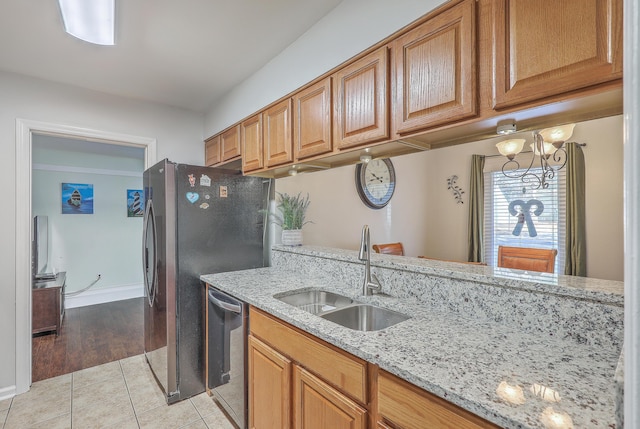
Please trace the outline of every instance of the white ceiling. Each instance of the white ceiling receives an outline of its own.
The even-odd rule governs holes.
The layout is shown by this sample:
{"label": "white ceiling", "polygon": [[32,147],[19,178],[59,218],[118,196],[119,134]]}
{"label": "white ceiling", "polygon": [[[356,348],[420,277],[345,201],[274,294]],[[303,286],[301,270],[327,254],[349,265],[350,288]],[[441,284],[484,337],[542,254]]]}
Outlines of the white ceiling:
{"label": "white ceiling", "polygon": [[3,0],[0,9],[0,70],[82,87],[116,95],[160,103],[200,112],[204,112],[219,98],[260,68],[290,44],[337,5],[340,0],[116,0],[116,46],[109,47],[89,44],[64,33],[57,0]]}

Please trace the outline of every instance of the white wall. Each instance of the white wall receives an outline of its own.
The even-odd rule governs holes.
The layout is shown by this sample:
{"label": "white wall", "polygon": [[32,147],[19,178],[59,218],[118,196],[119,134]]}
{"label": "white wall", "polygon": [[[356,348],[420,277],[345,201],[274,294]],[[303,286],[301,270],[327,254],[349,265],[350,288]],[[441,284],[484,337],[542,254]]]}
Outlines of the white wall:
{"label": "white wall", "polygon": [[[424,255],[441,259],[467,260],[467,231],[469,175],[472,154],[496,155],[495,143],[502,139],[497,138],[392,158],[396,172],[397,184],[394,195],[388,206],[380,210],[369,209],[361,201],[356,192],[353,165],[320,172],[302,174],[276,180],[276,190],[280,192],[309,194],[311,203],[307,217],[315,222],[304,227],[304,243],[351,249],[358,249],[362,224],[370,225],[372,243],[402,241],[408,256]],[[618,280],[623,279],[623,203],[622,162],[623,140],[622,115],[577,124],[571,140],[588,143],[584,149],[586,166],[587,273],[589,277]],[[465,193],[463,197],[464,204],[457,204],[451,192],[447,188],[447,177],[458,175],[458,184]],[[517,137],[531,139],[531,133],[518,133]]]}
{"label": "white wall", "polygon": [[16,195],[16,118],[32,120],[157,139],[157,159],[166,157],[179,162],[203,164],[202,130],[203,116],[187,111],[103,94],[7,73],[0,72],[0,157],[3,161],[3,167],[0,171],[0,182],[3,186],[3,209],[0,213],[0,269],[4,278],[0,284],[0,371],[0,392],[16,384],[16,325],[15,291],[16,285],[15,231],[16,227],[15,209],[17,200],[30,197],[27,195]]}
{"label": "white wall", "polygon": [[440,0],[345,0],[264,67],[235,88],[225,97],[214,105],[206,116],[204,135],[208,137],[240,120],[263,107],[309,82],[392,34],[444,2]]}
{"label": "white wall", "polygon": [[[138,159],[51,149],[46,149],[47,136],[34,136],[32,157],[34,167],[32,175],[32,215],[48,215],[50,236],[49,247],[49,270],[67,271],[66,293],[79,291],[95,281],[99,273],[102,277],[90,290],[127,287],[137,290],[140,297],[143,292],[143,284],[140,253],[142,236],[142,217],[127,217],[126,193],[128,189],[143,190],[142,175],[144,168],[144,160],[142,150]],[[94,214],[61,214],[61,183],[77,183],[92,184],[94,193]],[[117,293],[111,300],[118,299]],[[68,307],[71,299],[65,301]],[[83,166],[80,170],[75,166]],[[41,143],[36,140],[45,140]]]}

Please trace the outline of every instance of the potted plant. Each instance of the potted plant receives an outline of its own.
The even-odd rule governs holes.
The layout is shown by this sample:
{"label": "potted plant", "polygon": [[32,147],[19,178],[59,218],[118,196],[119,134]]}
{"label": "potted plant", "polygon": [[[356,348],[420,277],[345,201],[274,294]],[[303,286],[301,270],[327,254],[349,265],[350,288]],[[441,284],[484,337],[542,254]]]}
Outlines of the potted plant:
{"label": "potted plant", "polygon": [[278,195],[276,200],[279,213],[268,213],[272,217],[272,221],[282,228],[282,245],[297,246],[302,245],[303,238],[302,227],[308,223],[313,223],[310,221],[305,221],[306,212],[310,203],[308,194],[303,198],[299,192],[295,197],[286,193],[277,193]]}

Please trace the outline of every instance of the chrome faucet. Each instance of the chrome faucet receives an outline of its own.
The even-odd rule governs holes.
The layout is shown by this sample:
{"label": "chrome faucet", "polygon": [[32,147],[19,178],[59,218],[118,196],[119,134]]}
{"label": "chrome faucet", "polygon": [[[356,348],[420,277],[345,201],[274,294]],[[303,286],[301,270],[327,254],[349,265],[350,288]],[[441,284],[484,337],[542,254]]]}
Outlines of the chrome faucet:
{"label": "chrome faucet", "polygon": [[368,296],[373,294],[373,291],[381,291],[381,285],[376,276],[371,274],[370,265],[370,234],[368,225],[363,226],[359,254],[359,260],[364,261],[365,263],[365,274],[363,284],[363,295]]}

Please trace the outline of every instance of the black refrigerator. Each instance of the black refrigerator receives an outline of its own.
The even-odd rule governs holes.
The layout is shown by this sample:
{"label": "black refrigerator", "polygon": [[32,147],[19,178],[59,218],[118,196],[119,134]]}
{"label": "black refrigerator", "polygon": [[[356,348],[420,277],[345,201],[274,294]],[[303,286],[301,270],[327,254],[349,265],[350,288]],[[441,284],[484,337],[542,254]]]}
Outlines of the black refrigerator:
{"label": "black refrigerator", "polygon": [[269,266],[270,237],[264,212],[274,198],[273,180],[244,176],[232,170],[177,164],[165,159],[144,172],[143,178],[145,197],[143,236],[143,255],[145,294],[144,329],[146,360],[163,390],[169,404],[197,395],[205,390],[204,325],[205,292],[199,275]]}

